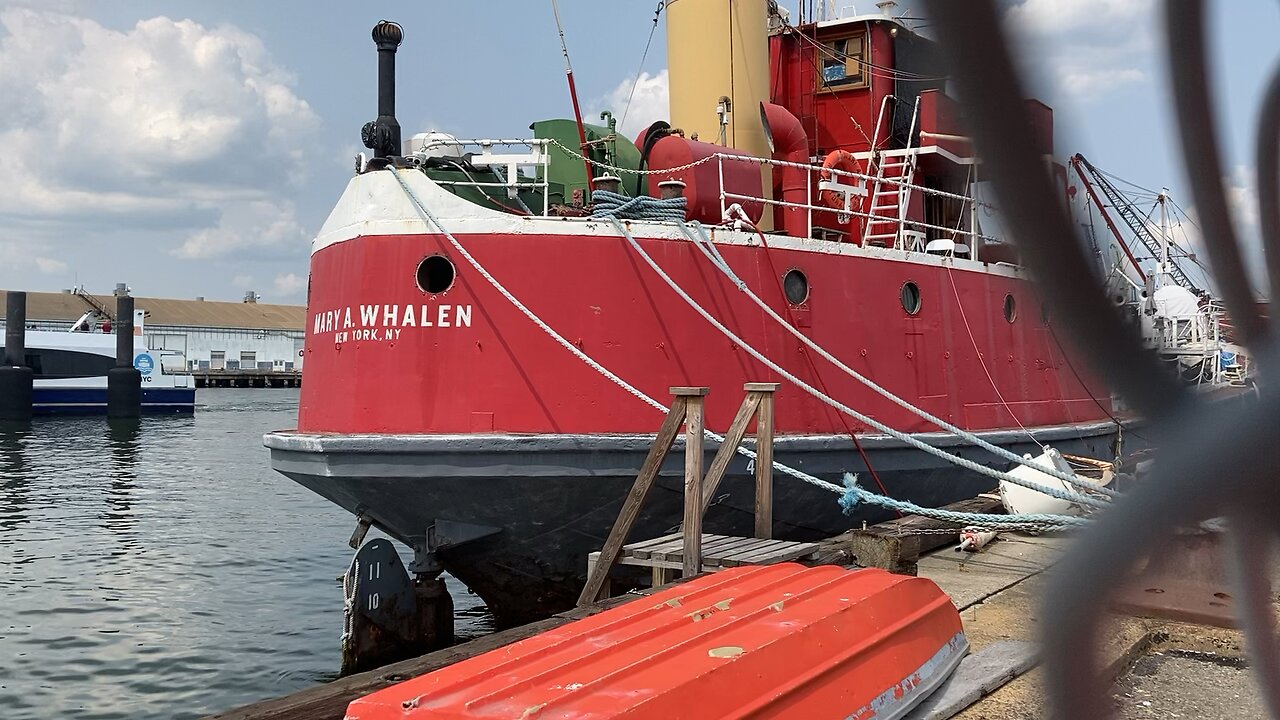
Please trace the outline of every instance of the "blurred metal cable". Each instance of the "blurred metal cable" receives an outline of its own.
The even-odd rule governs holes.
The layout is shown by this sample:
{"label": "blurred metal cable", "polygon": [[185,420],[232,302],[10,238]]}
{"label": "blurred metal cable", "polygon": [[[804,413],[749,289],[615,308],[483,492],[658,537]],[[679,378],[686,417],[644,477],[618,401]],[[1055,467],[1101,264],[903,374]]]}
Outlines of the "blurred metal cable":
{"label": "blurred metal cable", "polygon": [[1280,65],[1274,69],[1262,102],[1256,138],[1256,173],[1260,215],[1259,220],[1268,273],[1270,296],[1275,297],[1280,291]]}
{"label": "blurred metal cable", "polygon": [[[1221,515],[1230,517],[1237,582],[1234,588],[1254,661],[1273,713],[1280,712],[1280,670],[1269,607],[1268,543],[1260,544],[1280,513],[1280,497],[1273,489],[1273,469],[1280,467],[1280,394],[1264,391],[1253,406],[1210,404],[1189,397],[1163,370],[1137,337],[1110,309],[1040,157],[1026,119],[1021,87],[1004,41],[993,0],[927,0],[943,51],[951,65],[971,132],[1009,226],[1053,313],[1092,367],[1151,421],[1167,431],[1153,474],[1097,517],[1094,527],[1081,534],[1050,577],[1042,623],[1048,686],[1055,718],[1104,718],[1110,713],[1109,691],[1095,666],[1099,636],[1113,590],[1124,581],[1137,560],[1155,551],[1178,529]],[[1227,218],[1220,173],[1204,170],[1217,162],[1217,151],[1192,159],[1213,139],[1202,66],[1188,76],[1175,70],[1176,82],[1203,86],[1180,96],[1177,107],[1198,207],[1205,213],[1205,240],[1210,243],[1220,285],[1230,283],[1231,312],[1253,345],[1251,354],[1262,367],[1275,367],[1269,348],[1256,342],[1263,334],[1249,286],[1241,283],[1240,253]],[[1200,3],[1169,0],[1171,14],[1190,11],[1189,18],[1170,18],[1171,44],[1199,64],[1203,57]],[[1256,517],[1270,518],[1269,524],[1249,520]]]}
{"label": "blurred metal cable", "polygon": [[1203,0],[1166,0],[1166,24],[1170,85],[1177,113],[1183,157],[1203,231],[1203,239],[1217,283],[1217,287],[1238,334],[1236,340],[1254,344],[1264,338],[1266,329],[1255,302],[1250,281],[1244,270],[1223,187],[1224,178],[1217,141],[1216,126],[1208,84],[1208,59],[1205,49],[1205,17]]}
{"label": "blurred metal cable", "polygon": [[1144,348],[1136,327],[1122,323],[1109,302],[1089,259],[1084,256],[1066,213],[1065,198],[1059,198],[1029,126],[1022,92],[1004,41],[993,1],[956,2],[931,0],[927,6],[936,21],[941,47],[951,67],[974,141],[983,162],[985,179],[993,185],[1011,233],[1043,292],[1052,315],[1067,322],[1058,323],[1075,349],[1084,351],[1093,371],[1112,387],[1126,387],[1126,398],[1149,418],[1168,414],[1185,398],[1185,390],[1160,365],[1153,353]]}

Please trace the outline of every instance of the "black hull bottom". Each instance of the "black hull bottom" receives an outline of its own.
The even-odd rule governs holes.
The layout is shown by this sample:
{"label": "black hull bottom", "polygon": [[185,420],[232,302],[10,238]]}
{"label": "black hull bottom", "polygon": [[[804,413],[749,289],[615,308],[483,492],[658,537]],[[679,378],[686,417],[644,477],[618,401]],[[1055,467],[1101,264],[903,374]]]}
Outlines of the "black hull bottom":
{"label": "black hull bottom", "polygon": [[[606,436],[328,436],[281,433],[266,436],[274,469],[353,513],[369,515],[379,528],[412,547],[425,548],[430,526],[481,529],[495,534],[454,545],[439,537],[436,556],[444,568],[478,594],[491,608],[499,625],[511,627],[572,607],[585,580],[587,554],[601,548],[646,453],[650,438]],[[885,438],[864,439],[870,461],[891,496],[936,507],[993,489],[995,482]],[[815,540],[892,517],[891,511],[862,506],[851,516],[842,513],[834,493],[774,472],[774,534],[778,539]],[[838,484],[845,472],[858,473],[864,487],[876,487],[847,437],[780,438],[774,450],[778,461]],[[735,458],[705,519],[705,532],[743,536],[753,533],[754,483],[745,457]],[[682,449],[674,449],[639,518],[631,539],[652,537],[675,531],[682,517]],[[1037,438],[1064,452],[1109,459],[1115,453],[1115,425],[1111,423],[1036,430]],[[939,435],[933,441],[967,457],[1003,469],[1009,464],[979,449],[954,443],[954,438]],[[1023,434],[992,433],[985,438],[1017,453],[1039,454],[1040,448]]]}

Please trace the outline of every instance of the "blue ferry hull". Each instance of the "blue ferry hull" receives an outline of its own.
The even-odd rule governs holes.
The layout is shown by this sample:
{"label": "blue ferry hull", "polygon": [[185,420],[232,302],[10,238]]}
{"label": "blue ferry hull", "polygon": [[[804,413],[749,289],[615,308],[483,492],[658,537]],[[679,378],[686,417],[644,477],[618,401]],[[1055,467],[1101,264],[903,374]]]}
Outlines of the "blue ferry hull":
{"label": "blue ferry hull", "polygon": [[[36,387],[33,391],[33,415],[78,415],[105,414],[107,410],[107,388],[46,388]],[[143,387],[142,392],[141,409],[144,414],[169,414],[192,413],[195,408],[195,388],[147,388]]]}

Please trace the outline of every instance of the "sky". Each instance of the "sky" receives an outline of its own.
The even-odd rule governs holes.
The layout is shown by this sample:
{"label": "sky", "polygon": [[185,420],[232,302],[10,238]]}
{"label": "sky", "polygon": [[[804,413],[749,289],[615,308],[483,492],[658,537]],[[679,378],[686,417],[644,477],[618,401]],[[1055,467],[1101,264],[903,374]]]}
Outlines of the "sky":
{"label": "sky", "polygon": [[[0,288],[53,291],[80,285],[101,293],[124,281],[136,295],[237,300],[252,290],[265,302],[304,303],[310,241],[350,177],[362,125],[376,116],[376,55],[368,30],[383,17],[402,23],[407,34],[398,56],[397,116],[406,135],[435,128],[463,137],[525,137],[532,120],[572,116],[551,2],[504,0],[484,2],[289,0],[0,0]],[[1148,189],[1167,186],[1194,216],[1175,138],[1158,5],[1151,0],[1006,0],[1005,24],[1014,34],[1035,95],[1054,106],[1058,156],[1082,152],[1096,165]],[[666,115],[665,21],[653,23],[656,0],[607,3],[559,0],[579,94],[589,121],[606,108],[626,117],[626,134]],[[1280,8],[1266,0],[1212,2],[1211,43],[1229,195],[1257,263],[1252,147],[1258,102],[1276,59]],[[897,9],[912,18],[923,15],[910,1]],[[856,9],[872,13],[875,4],[864,0]],[[652,29],[652,47],[640,64]]]}

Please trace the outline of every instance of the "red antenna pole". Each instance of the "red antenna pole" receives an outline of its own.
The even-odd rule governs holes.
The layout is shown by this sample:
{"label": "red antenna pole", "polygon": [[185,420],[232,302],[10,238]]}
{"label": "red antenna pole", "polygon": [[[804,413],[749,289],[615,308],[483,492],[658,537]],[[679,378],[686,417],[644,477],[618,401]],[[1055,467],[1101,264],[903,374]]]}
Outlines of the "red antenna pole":
{"label": "red antenna pole", "polygon": [[573,72],[556,0],[551,0],[552,7],[556,22],[565,65],[566,75],[580,141],[580,151],[584,158],[584,167],[586,175],[586,187],[584,193],[584,201],[589,201],[591,190],[592,172],[591,163],[585,159],[588,154],[586,137],[575,84]]}

